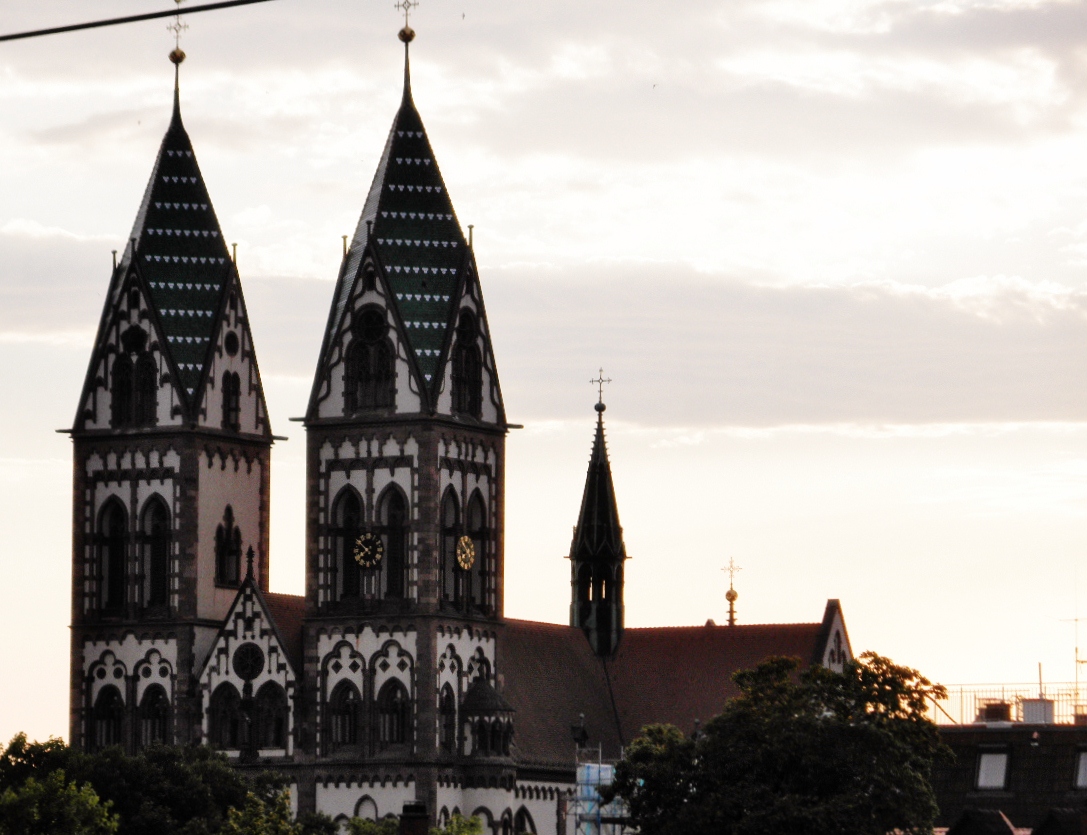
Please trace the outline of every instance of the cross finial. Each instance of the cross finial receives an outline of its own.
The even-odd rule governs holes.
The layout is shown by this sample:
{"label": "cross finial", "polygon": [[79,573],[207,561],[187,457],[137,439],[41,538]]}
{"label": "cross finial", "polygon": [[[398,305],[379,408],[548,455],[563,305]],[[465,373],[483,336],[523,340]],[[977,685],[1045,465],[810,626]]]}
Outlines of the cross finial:
{"label": "cross finial", "polygon": [[721,569],[729,575],[730,585],[730,589],[734,589],[734,581],[735,575],[743,569],[735,563],[734,559],[730,557],[729,564]]}
{"label": "cross finial", "polygon": [[418,6],[418,0],[398,0],[395,4],[395,8],[404,13],[405,23],[405,29],[410,28],[409,23],[409,17],[412,9]]}
{"label": "cross finial", "polygon": [[177,7],[175,21],[167,26],[167,30],[173,33],[175,38],[175,49],[180,49],[180,40],[182,32],[188,29],[188,25],[183,22],[181,18],[181,4],[186,0],[175,0]]}
{"label": "cross finial", "polygon": [[592,379],[588,382],[598,386],[598,405],[603,405],[603,398],[602,396],[604,384],[610,384],[613,380],[610,378],[605,378],[602,367],[598,371],[599,375],[598,378]]}

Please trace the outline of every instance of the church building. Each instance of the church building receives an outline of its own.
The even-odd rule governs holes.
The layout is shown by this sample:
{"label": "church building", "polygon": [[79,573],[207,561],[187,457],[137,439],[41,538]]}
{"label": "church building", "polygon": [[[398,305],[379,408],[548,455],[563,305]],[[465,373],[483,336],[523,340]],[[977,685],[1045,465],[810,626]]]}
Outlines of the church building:
{"label": "church building", "polygon": [[774,654],[839,668],[852,654],[838,600],[828,601],[821,620],[800,624],[626,628],[624,622],[624,542],[606,444],[603,401],[599,403],[581,507],[570,548],[570,625],[513,620],[504,614],[504,481],[507,422],[480,276],[412,96],[407,51],[414,34],[406,25],[403,97],[336,282],[304,421],[307,437],[305,595],[269,592],[269,471],[272,434],[241,278],[224,238],[182,117],[176,82],[173,110],[126,248],[113,269],[71,435],[74,447],[70,743],[85,750],[199,742],[221,749],[239,768],[276,770],[288,776],[297,810],[320,810],[335,818],[388,816],[417,800],[437,823],[457,812],[482,817],[487,835],[574,832],[565,815],[580,750],[615,759],[646,723],[670,721],[688,734],[736,692],[730,676]]}

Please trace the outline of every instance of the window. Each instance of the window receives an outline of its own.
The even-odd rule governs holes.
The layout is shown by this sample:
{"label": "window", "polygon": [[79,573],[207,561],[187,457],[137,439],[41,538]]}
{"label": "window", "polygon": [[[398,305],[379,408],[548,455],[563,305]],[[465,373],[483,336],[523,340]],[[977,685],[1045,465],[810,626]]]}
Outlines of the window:
{"label": "window", "polygon": [[1008,758],[1008,752],[982,752],[978,754],[976,781],[976,788],[984,790],[1001,790],[1005,788],[1006,782]]}
{"label": "window", "polygon": [[456,698],[451,687],[447,683],[442,690],[439,709],[440,717],[440,723],[439,740],[440,750],[446,753],[454,753],[457,747],[456,720]]}
{"label": "window", "polygon": [[126,353],[118,353],[113,361],[111,385],[111,425],[115,428],[121,428],[130,425],[133,399],[133,363]]}
{"label": "window", "polygon": [[231,506],[227,505],[224,514],[223,522],[217,527],[215,540],[216,556],[216,583],[225,586],[235,586],[239,585],[240,564],[242,549],[242,537],[239,528],[235,525],[234,514]]}
{"label": "window", "polygon": [[395,360],[392,346],[388,336],[388,326],[385,314],[380,308],[370,307],[357,312],[351,327],[351,342],[347,350],[345,360],[345,412],[391,408],[395,405]]}
{"label": "window", "polygon": [[147,348],[148,334],[140,327],[133,326],[126,329],[121,335],[121,343],[112,365],[110,386],[111,398],[111,425],[116,428],[151,426],[157,422],[158,367],[155,359]]}
{"label": "window", "polygon": [[379,749],[384,750],[393,745],[407,744],[410,738],[411,706],[406,689],[399,681],[390,680],[382,687],[377,700],[377,738]]}
{"label": "window", "polygon": [[100,604],[103,610],[109,613],[118,614],[122,612],[125,604],[126,580],[125,575],[125,557],[127,537],[127,515],[119,500],[112,499],[107,502],[100,515],[99,524],[99,564]]}
{"label": "window", "polygon": [[227,682],[218,686],[212,695],[209,707],[209,743],[222,749],[234,750],[239,749],[245,744],[247,724],[242,715],[240,697],[235,687]]}
{"label": "window", "polygon": [[383,494],[379,503],[379,516],[385,547],[386,597],[399,598],[405,596],[406,552],[406,504],[403,494],[394,487],[390,487]]}
{"label": "window", "polygon": [[458,585],[456,571],[455,552],[460,529],[459,515],[459,506],[454,491],[450,487],[445,493],[441,507],[441,531],[440,556],[442,595],[444,600],[459,603]]}
{"label": "window", "polygon": [[256,724],[257,744],[259,748],[285,749],[289,721],[287,696],[282,686],[273,682],[268,682],[259,689],[256,698]]}
{"label": "window", "polygon": [[517,813],[514,819],[514,831],[515,835],[535,835],[536,829],[532,818],[529,812],[523,806]]}
{"label": "window", "polygon": [[478,331],[476,320],[472,312],[468,310],[462,310],[456,330],[456,342],[453,351],[452,386],[453,411],[481,418],[482,404],[482,357],[477,343]]}
{"label": "window", "polygon": [[222,384],[222,427],[227,430],[236,432],[240,430],[240,401],[241,387],[239,373],[227,371],[223,373]]}
{"label": "window", "polygon": [[1076,766],[1074,781],[1074,788],[1079,789],[1087,789],[1087,751],[1081,751],[1077,753]]}
{"label": "window", "polygon": [[467,532],[472,541],[475,552],[475,560],[470,571],[472,578],[467,595],[471,603],[486,609],[490,582],[488,551],[488,535],[486,510],[482,496],[477,489],[469,501],[466,514]]}
{"label": "window", "polygon": [[121,745],[123,741],[124,702],[117,688],[111,685],[103,688],[100,692],[93,707],[91,723],[92,748],[97,751],[113,745]]}
{"label": "window", "polygon": [[157,684],[147,688],[139,707],[139,743],[142,748],[155,744],[168,744],[170,740],[170,705],[164,688]]}
{"label": "window", "polygon": [[169,569],[171,537],[169,513],[163,501],[156,497],[149,501],[144,510],[143,515],[142,529],[144,541],[144,562],[143,569],[145,578],[144,597],[147,606],[164,606],[168,603],[169,583]]}
{"label": "window", "polygon": [[335,688],[329,701],[329,726],[330,740],[333,747],[350,746],[357,745],[359,741],[358,728],[358,717],[361,701],[358,691],[351,682],[341,681]]}
{"label": "window", "polygon": [[361,503],[357,493],[348,486],[342,490],[335,503],[333,512],[334,526],[332,533],[333,553],[334,564],[339,575],[338,580],[339,594],[340,598],[358,597],[360,593],[360,567],[354,557],[354,546],[361,532]]}

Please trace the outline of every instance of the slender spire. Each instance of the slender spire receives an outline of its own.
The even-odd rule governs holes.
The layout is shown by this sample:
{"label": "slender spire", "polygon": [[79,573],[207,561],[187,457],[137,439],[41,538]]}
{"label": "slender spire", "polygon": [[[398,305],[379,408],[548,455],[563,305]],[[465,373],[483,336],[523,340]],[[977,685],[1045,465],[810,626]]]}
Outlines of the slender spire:
{"label": "slender spire", "polygon": [[394,7],[404,12],[405,20],[404,26],[398,34],[399,39],[404,43],[405,51],[404,74],[403,103],[412,101],[410,81],[410,43],[415,39],[415,31],[409,26],[410,11],[418,5],[418,0],[399,0]]}

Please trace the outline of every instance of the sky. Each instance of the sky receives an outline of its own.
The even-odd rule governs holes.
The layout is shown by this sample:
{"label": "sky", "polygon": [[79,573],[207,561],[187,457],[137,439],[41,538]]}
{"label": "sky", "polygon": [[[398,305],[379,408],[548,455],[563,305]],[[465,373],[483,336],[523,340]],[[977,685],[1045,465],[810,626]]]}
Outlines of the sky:
{"label": "sky", "polygon": [[[946,684],[1037,681],[1073,681],[1077,616],[1087,617],[1087,5],[1053,0],[735,0],[503,3],[496,0],[424,0],[413,15],[412,89],[462,225],[471,224],[508,416],[516,424],[507,441],[506,615],[564,623],[570,598],[567,554],[593,435],[596,370],[605,368],[609,446],[628,554],[626,590],[628,627],[725,621],[726,563],[735,558],[740,623],[818,621],[828,598],[841,598],[854,651],[873,649]],[[71,426],[115,250],[123,248],[170,114],[173,81],[167,21],[158,21],[0,44],[0,702],[0,740],[22,729],[35,738],[66,734],[71,498]],[[303,414],[343,243],[354,228],[401,94],[402,52],[393,0],[279,0],[188,18],[181,78],[182,112],[227,240],[235,242],[274,432],[290,438],[273,448],[271,582],[274,591],[303,591],[304,431],[288,419]],[[5,0],[0,34],[86,20],[89,6],[77,0]],[[97,0],[92,11],[102,18],[168,7],[144,0]]]}

